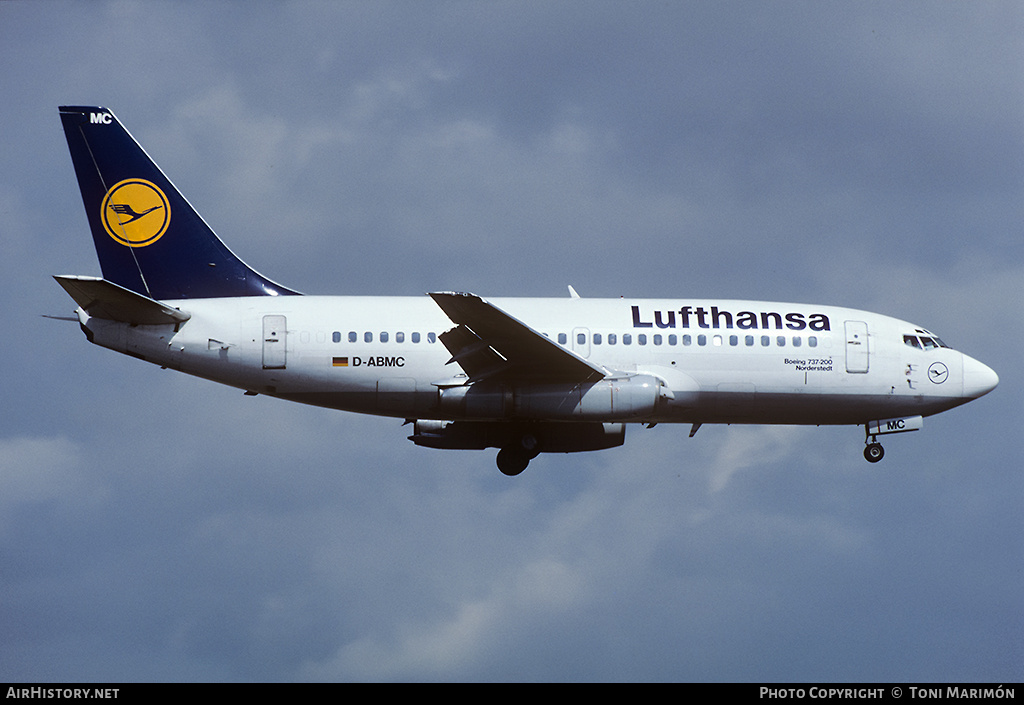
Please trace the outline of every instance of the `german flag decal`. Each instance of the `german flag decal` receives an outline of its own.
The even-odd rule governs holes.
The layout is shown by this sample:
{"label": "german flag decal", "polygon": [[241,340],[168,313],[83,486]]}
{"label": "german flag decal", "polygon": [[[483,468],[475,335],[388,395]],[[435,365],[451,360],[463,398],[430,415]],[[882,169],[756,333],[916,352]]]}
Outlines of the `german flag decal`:
{"label": "german flag decal", "polygon": [[332,367],[349,367],[349,357],[333,357]]}

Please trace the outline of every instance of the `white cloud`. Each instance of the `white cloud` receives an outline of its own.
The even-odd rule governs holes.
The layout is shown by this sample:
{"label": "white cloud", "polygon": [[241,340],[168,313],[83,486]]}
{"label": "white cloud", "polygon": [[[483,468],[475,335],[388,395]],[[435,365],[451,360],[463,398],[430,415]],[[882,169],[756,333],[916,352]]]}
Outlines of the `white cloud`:
{"label": "white cloud", "polygon": [[714,458],[710,469],[709,488],[712,493],[722,491],[737,473],[745,469],[775,462],[783,458],[792,456],[809,432],[806,428],[790,426],[761,426],[753,427],[729,426],[723,439],[718,439],[719,450],[714,453]]}

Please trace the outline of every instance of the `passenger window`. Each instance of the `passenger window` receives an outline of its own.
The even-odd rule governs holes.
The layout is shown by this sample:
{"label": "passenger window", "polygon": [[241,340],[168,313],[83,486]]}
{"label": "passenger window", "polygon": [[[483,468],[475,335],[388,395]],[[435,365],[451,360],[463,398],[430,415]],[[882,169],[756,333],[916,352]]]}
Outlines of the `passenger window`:
{"label": "passenger window", "polygon": [[602,342],[602,334],[596,333],[593,336],[593,341],[595,345],[600,345]]}
{"label": "passenger window", "polygon": [[608,344],[611,345],[615,345],[617,341],[617,337],[616,334],[612,333],[608,335]]}
{"label": "passenger window", "polygon": [[738,344],[738,336],[734,335],[730,335],[729,340],[730,347],[731,346],[737,346]]}
{"label": "passenger window", "polygon": [[358,337],[356,332],[354,331],[350,331],[348,335],[348,342],[353,343],[357,342]]}
{"label": "passenger window", "polygon": [[335,331],[334,333],[333,331],[332,339],[334,343],[340,343],[341,341],[341,334],[339,331]]}
{"label": "passenger window", "polygon": [[721,335],[714,335],[712,341],[714,346],[719,347],[722,345],[723,340]]}
{"label": "passenger window", "polygon": [[904,335],[903,338],[904,343],[909,346],[920,349],[921,346],[916,336],[910,335]]}
{"label": "passenger window", "polygon": [[557,337],[557,340],[560,345],[565,345],[567,342],[567,337],[565,333],[559,333]]}
{"label": "passenger window", "polygon": [[668,345],[673,346],[677,345],[678,340],[677,335],[671,333],[668,337]]}
{"label": "passenger window", "polygon": [[364,342],[369,343],[373,342],[373,336],[372,332],[365,332],[364,335]]}
{"label": "passenger window", "polygon": [[626,333],[628,334],[623,334],[622,339],[623,346],[624,345],[630,345],[632,341],[632,337],[631,334]]}
{"label": "passenger window", "polygon": [[802,343],[802,339],[801,338],[797,336],[793,336],[792,342],[794,347],[800,347]]}
{"label": "passenger window", "polygon": [[403,343],[404,341],[404,332],[396,332],[395,341],[397,343]]}
{"label": "passenger window", "polygon": [[777,345],[780,347],[785,347],[786,341],[786,340],[785,336],[777,336]]}
{"label": "passenger window", "polygon": [[813,348],[817,346],[817,340],[816,336],[809,336],[808,341],[808,345]]}
{"label": "passenger window", "polygon": [[586,335],[583,333],[578,333],[577,336],[577,344],[582,345],[586,344]]}
{"label": "passenger window", "polygon": [[653,341],[654,345],[661,345],[663,341],[662,335],[658,334],[653,335]]}
{"label": "passenger window", "polygon": [[748,336],[745,336],[745,345],[748,346],[753,346],[754,344],[754,336],[750,335],[746,335]]}
{"label": "passenger window", "polygon": [[682,337],[683,345],[686,346],[690,346],[692,343],[692,336],[689,334],[684,334]]}
{"label": "passenger window", "polygon": [[411,342],[415,344],[419,343],[421,339],[420,334],[419,332],[415,332],[411,333]]}
{"label": "passenger window", "polygon": [[762,335],[764,336],[761,336],[761,346],[766,347],[770,346],[770,337],[766,335]]}
{"label": "passenger window", "polygon": [[700,346],[705,346],[707,342],[707,338],[705,334],[701,334],[697,336],[697,344]]}
{"label": "passenger window", "polygon": [[389,338],[389,334],[386,332],[381,332],[379,338],[380,342],[384,343],[388,342]]}
{"label": "passenger window", "polygon": [[647,338],[646,334],[638,334],[637,339],[638,345],[646,345],[647,343]]}
{"label": "passenger window", "polygon": [[436,342],[436,337],[435,333],[431,332],[430,331],[427,335],[427,342],[432,344]]}

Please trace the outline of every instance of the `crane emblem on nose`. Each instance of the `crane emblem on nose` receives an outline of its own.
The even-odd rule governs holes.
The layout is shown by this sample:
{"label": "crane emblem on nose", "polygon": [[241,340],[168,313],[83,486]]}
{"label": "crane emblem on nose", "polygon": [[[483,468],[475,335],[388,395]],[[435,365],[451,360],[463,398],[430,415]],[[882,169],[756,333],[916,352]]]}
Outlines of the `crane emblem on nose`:
{"label": "crane emblem on nose", "polygon": [[939,362],[934,362],[928,369],[928,377],[931,382],[938,384],[945,382],[949,374],[947,366],[943,363]]}

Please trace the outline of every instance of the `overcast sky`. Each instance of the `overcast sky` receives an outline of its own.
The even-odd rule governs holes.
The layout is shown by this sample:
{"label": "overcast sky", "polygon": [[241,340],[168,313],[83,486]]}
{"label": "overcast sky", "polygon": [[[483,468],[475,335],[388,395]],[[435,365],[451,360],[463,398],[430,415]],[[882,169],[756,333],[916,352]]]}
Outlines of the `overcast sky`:
{"label": "overcast sky", "polygon": [[[1024,345],[1024,7],[1018,2],[374,2],[0,2],[0,285],[6,373],[0,387],[0,681],[401,680],[1019,681],[1024,680],[1024,551],[1021,356]],[[597,453],[541,456],[517,479],[498,474],[492,452],[443,452],[414,447],[400,422],[298,406],[201,381],[89,345],[76,325],[40,318],[75,308],[50,274],[100,274],[56,107],[65,103],[110,107],[233,250],[270,278],[310,294],[408,295],[455,288],[492,296],[609,296],[749,298],[851,306],[912,320],[999,372],[997,391],[887,442],[884,462],[865,463],[861,428],[735,427],[630,427],[625,447]]]}

